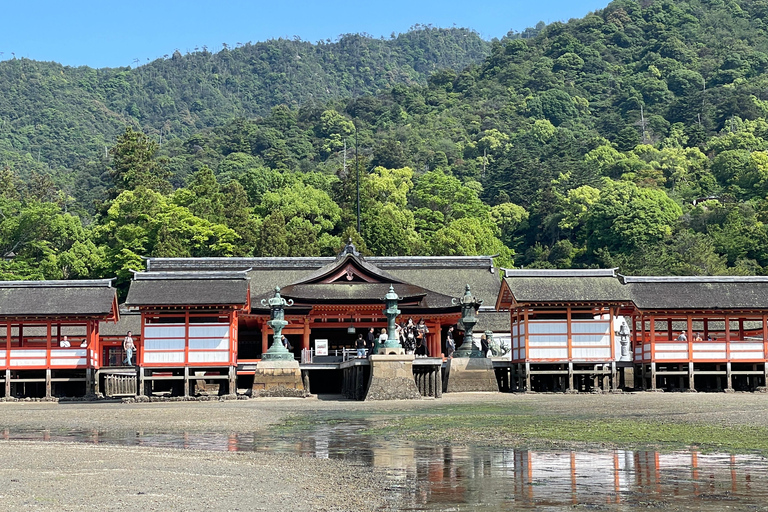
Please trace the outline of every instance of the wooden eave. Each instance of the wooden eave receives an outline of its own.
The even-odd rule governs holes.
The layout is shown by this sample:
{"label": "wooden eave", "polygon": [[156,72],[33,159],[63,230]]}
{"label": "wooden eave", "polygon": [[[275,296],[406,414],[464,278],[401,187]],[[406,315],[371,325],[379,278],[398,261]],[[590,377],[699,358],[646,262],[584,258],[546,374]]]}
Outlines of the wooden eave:
{"label": "wooden eave", "polygon": [[634,311],[637,315],[649,315],[660,316],[671,315],[676,316],[699,315],[715,316],[734,315],[758,315],[760,316],[768,314],[768,307],[764,309],[683,309],[640,309],[635,306]]}
{"label": "wooden eave", "polygon": [[159,311],[174,311],[197,310],[243,310],[247,311],[249,307],[245,304],[241,305],[226,304],[220,305],[211,304],[205,305],[196,305],[183,304],[179,305],[151,305],[133,306],[142,312]]}

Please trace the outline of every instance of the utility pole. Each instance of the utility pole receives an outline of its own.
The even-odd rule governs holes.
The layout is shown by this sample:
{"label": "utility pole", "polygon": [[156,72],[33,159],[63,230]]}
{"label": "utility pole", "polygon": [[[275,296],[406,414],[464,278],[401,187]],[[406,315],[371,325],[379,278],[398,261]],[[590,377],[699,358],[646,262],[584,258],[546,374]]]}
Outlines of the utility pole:
{"label": "utility pole", "polygon": [[641,114],[642,139],[644,144],[647,142],[646,137],[646,129],[644,115],[644,111],[642,103],[640,106]]}

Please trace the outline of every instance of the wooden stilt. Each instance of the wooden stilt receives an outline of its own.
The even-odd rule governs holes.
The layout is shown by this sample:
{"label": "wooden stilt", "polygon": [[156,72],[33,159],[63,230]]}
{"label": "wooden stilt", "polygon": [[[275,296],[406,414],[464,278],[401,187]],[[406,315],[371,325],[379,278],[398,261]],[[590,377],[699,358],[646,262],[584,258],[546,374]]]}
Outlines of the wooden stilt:
{"label": "wooden stilt", "polygon": [[[764,363],[763,364],[763,386],[764,386],[768,387],[768,364]],[[6,382],[8,382],[7,379]]]}
{"label": "wooden stilt", "polygon": [[92,395],[93,393],[93,369],[91,368],[87,368],[86,371],[86,395]]}
{"label": "wooden stilt", "polygon": [[11,385],[10,381],[11,373],[10,369],[6,369],[5,372],[5,398],[10,398],[11,396]]}
{"label": "wooden stilt", "polygon": [[185,366],[184,369],[184,378],[183,383],[184,391],[183,395],[184,397],[188,397],[190,396],[189,389],[190,384],[189,377],[189,367]]}
{"label": "wooden stilt", "polygon": [[611,365],[611,388],[614,392],[618,389],[618,379],[616,362],[612,360]]}
{"label": "wooden stilt", "polygon": [[568,364],[568,391],[573,393],[574,389],[574,380],[573,367],[573,363],[569,361]]}
{"label": "wooden stilt", "polygon": [[527,392],[531,391],[531,382],[530,367],[530,363],[526,361],[525,366],[525,391]]}
{"label": "wooden stilt", "polygon": [[688,363],[689,385],[689,386],[688,390],[692,392],[696,391],[695,384],[695,380],[694,363],[695,362],[691,361]]}
{"label": "wooden stilt", "polygon": [[730,361],[729,360],[726,364],[726,377],[727,383],[726,392],[730,392],[733,391],[732,376],[732,365]]}
{"label": "wooden stilt", "polygon": [[228,395],[237,395],[237,376],[236,367],[230,365],[228,373]]}
{"label": "wooden stilt", "polygon": [[[49,367],[47,370],[46,368],[45,383],[45,397],[47,398],[51,398],[52,394],[51,370]],[[48,350],[49,355],[50,354],[50,350]]]}
{"label": "wooden stilt", "polygon": [[656,383],[657,378],[656,377],[656,363],[651,361],[650,366],[650,380],[651,378],[650,386],[652,391],[656,391],[657,388]]}
{"label": "wooden stilt", "polygon": [[147,393],[145,386],[145,373],[142,367],[137,366],[138,378],[138,395],[142,396],[147,395],[148,397],[151,393]]}

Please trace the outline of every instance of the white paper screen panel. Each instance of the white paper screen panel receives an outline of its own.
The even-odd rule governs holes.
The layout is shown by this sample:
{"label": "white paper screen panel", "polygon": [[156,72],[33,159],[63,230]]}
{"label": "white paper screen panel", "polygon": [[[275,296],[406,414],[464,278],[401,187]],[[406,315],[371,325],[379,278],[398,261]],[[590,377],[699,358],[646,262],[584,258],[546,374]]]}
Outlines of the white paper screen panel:
{"label": "white paper screen panel", "polygon": [[763,352],[763,343],[750,343],[736,342],[732,342],[730,347],[731,351],[758,351]]}
{"label": "white paper screen panel", "polygon": [[725,351],[726,347],[725,343],[693,343],[693,351]]}
{"label": "white paper screen panel", "polygon": [[693,351],[693,358],[696,360],[726,360],[726,351],[708,351],[704,352],[700,351]]}
{"label": "white paper screen panel", "polygon": [[146,338],[143,343],[144,351],[165,350],[178,350],[183,351],[185,347],[185,343],[184,339],[154,339]]}
{"label": "white paper screen panel", "polygon": [[564,360],[568,358],[568,349],[553,348],[529,348],[529,357],[532,359],[553,359]]}
{"label": "white paper screen panel", "polygon": [[224,338],[220,339],[189,339],[189,346],[190,350],[224,350],[228,349],[229,345],[229,338]]}
{"label": "white paper screen panel", "polygon": [[674,352],[669,351],[665,352],[656,352],[655,356],[657,360],[687,360],[688,356],[687,352]]}
{"label": "white paper screen panel", "polygon": [[608,333],[611,326],[610,322],[606,321],[573,321],[571,327],[571,332],[576,334],[585,333]]}
{"label": "white paper screen panel", "polygon": [[229,362],[229,352],[224,351],[212,352],[201,351],[199,352],[189,352],[189,363],[214,362]]}
{"label": "white paper screen panel", "polygon": [[760,360],[764,359],[764,355],[762,351],[758,352],[731,352],[731,360],[749,360],[760,359]]}
{"label": "white paper screen panel", "polygon": [[84,366],[87,364],[87,360],[86,356],[81,358],[71,358],[51,359],[51,366]]}
{"label": "white paper screen panel", "polygon": [[22,358],[41,358],[45,359],[47,354],[46,350],[24,349],[20,350],[11,350],[11,359]]}
{"label": "white paper screen panel", "polygon": [[574,348],[572,350],[572,357],[574,360],[585,359],[606,361],[610,360],[611,354],[610,348]]}
{"label": "white paper screen panel", "polygon": [[688,352],[688,347],[687,343],[656,343],[656,352],[663,351],[681,351]]}
{"label": "white paper screen panel", "polygon": [[51,354],[52,358],[71,357],[86,357],[87,353],[87,349],[52,349]]}
{"label": "white paper screen panel", "polygon": [[145,363],[184,363],[184,352],[154,352],[152,353],[144,352],[143,359]]}
{"label": "white paper screen panel", "polygon": [[160,324],[158,325],[146,325],[144,329],[144,335],[145,339],[150,338],[185,338],[185,326],[182,324]]}
{"label": "white paper screen panel", "polygon": [[229,336],[229,324],[216,324],[212,325],[197,326],[191,325],[189,328],[189,336],[192,338],[220,338]]}
{"label": "white paper screen panel", "polygon": [[548,336],[541,335],[537,336],[531,336],[529,339],[529,345],[532,347],[546,346],[547,347],[567,347],[567,336],[556,336],[552,335]]}
{"label": "white paper screen panel", "polygon": [[547,321],[546,323],[535,321],[530,321],[528,326],[529,328],[529,334],[567,334],[567,325],[566,321]]}
{"label": "white paper screen panel", "polygon": [[602,345],[606,346],[610,346],[610,337],[606,335],[572,335],[572,341],[574,346],[598,346]]}

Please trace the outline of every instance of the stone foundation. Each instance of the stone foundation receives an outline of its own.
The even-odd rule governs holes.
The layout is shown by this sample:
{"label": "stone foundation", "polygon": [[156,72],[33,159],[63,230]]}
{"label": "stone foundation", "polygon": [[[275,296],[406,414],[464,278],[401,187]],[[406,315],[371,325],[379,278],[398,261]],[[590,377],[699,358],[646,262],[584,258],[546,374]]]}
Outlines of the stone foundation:
{"label": "stone foundation", "polygon": [[260,361],[257,365],[254,376],[254,382],[252,388],[252,396],[279,396],[302,397],[307,395],[305,390],[301,372],[298,361],[281,361]]}
{"label": "stone foundation", "polygon": [[446,367],[448,378],[446,389],[448,393],[454,392],[499,391],[492,360],[488,358],[454,358],[449,359]]}
{"label": "stone foundation", "polygon": [[366,401],[381,400],[412,399],[417,399],[421,398],[415,382],[412,367],[415,355],[372,355],[370,359],[371,371],[368,389],[365,399]]}

